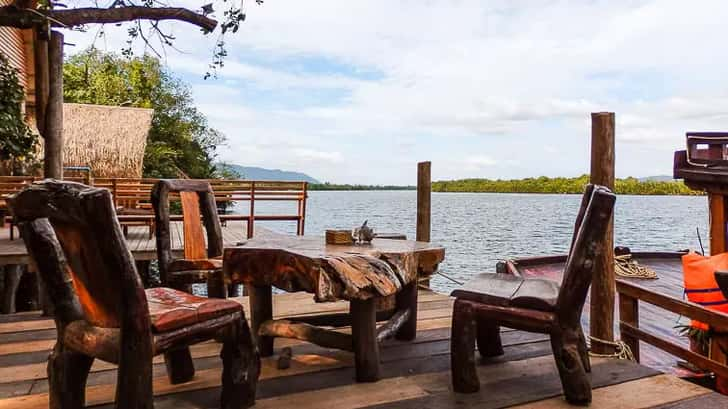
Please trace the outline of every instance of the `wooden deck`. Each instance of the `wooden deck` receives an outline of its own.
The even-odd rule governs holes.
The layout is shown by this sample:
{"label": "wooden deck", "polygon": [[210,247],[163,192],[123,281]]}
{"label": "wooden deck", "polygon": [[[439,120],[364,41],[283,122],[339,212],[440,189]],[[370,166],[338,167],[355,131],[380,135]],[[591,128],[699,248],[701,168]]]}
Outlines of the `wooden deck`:
{"label": "wooden deck", "polygon": [[[144,226],[129,227],[129,233],[127,237],[128,246],[136,260],[152,260],[157,258],[156,251],[156,239],[148,237],[148,229]],[[26,248],[16,232],[14,240],[9,240],[9,228],[0,228],[0,266],[10,264],[27,264],[29,260]],[[247,239],[247,223],[243,221],[229,221],[222,228],[224,245],[232,245]],[[171,222],[171,229],[172,249],[181,251],[183,238],[182,222]],[[262,227],[256,228],[256,234],[268,231]]]}
{"label": "wooden deck", "polygon": [[[276,350],[287,345],[293,348],[292,366],[285,370],[276,370],[276,357],[263,359],[257,408],[437,408],[491,408],[521,405],[540,408],[568,407],[561,397],[560,384],[546,336],[504,329],[503,338],[506,353],[502,358],[490,360],[479,367],[482,391],[472,395],[457,395],[450,392],[449,359],[449,342],[452,301],[449,297],[428,291],[421,292],[417,339],[413,342],[387,341],[382,348],[382,380],[376,383],[355,384],[351,353],[321,348],[301,341],[276,340]],[[47,408],[46,360],[55,338],[54,322],[33,312],[0,317],[0,409],[16,409]],[[612,359],[593,358],[594,408],[681,408],[728,407],[728,398],[677,378],[631,362]],[[155,402],[158,409],[216,408],[218,404],[221,363],[219,358],[220,344],[208,342],[192,347],[197,373],[192,381],[179,385],[169,385],[161,356],[155,360]],[[347,303],[314,303],[309,293],[274,295],[274,312],[276,316],[305,315],[347,310]],[[114,394],[115,366],[97,361],[89,378],[87,392],[88,405],[110,409]],[[239,298],[240,302],[247,307],[247,298]]]}

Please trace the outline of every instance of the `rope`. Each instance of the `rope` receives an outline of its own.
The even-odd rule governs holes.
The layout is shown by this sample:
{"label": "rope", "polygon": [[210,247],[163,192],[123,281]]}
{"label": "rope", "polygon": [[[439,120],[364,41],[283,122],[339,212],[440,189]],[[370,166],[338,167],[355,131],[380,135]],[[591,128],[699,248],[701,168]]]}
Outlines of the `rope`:
{"label": "rope", "polygon": [[633,259],[631,254],[627,254],[623,255],[615,255],[615,272],[618,276],[631,278],[650,279],[657,279],[657,273],[653,270],[647,267],[640,265],[637,261]]}
{"label": "rope", "polygon": [[[618,358],[616,359],[635,361],[634,356],[629,346],[622,340],[618,340],[614,342],[601,339],[591,336],[589,336],[590,343],[589,348],[590,349],[589,354],[590,356],[604,358]],[[599,354],[591,351],[591,342],[597,342],[601,344],[608,345],[614,347],[615,352],[611,354]]]}
{"label": "rope", "polygon": [[436,271],[435,273],[459,285],[463,285],[464,283],[457,280],[439,271]]}

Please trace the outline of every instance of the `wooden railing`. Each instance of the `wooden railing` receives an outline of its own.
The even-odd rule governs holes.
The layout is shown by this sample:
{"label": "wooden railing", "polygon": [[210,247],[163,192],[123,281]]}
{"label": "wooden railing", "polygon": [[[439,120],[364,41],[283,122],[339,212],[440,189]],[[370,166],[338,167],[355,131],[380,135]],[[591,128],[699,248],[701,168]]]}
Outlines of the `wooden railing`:
{"label": "wooden railing", "polygon": [[[249,210],[247,215],[229,214],[220,215],[221,221],[234,220],[243,220],[247,222],[247,236],[252,238],[255,220],[266,221],[295,221],[297,225],[297,234],[304,235],[307,194],[307,182],[268,181],[255,181],[234,179],[208,179],[214,192],[216,202],[220,204],[228,204],[236,202],[249,202]],[[108,188],[111,192],[116,206],[125,209],[142,209],[151,210],[151,189],[159,179],[143,178],[67,178],[67,179],[99,187]],[[256,214],[255,203],[262,201],[291,201],[297,203],[296,214],[287,214],[265,215]],[[18,191],[34,181],[42,179],[37,177],[22,177],[0,176],[0,212],[5,205],[1,198]],[[135,215],[141,220],[145,215]]]}
{"label": "wooden railing", "polygon": [[629,346],[638,362],[640,354],[639,341],[643,341],[671,354],[687,361],[701,369],[713,372],[721,377],[728,378],[728,368],[725,361],[725,355],[722,351],[725,347],[728,336],[717,334],[712,337],[708,358],[673,342],[668,341],[655,334],[645,330],[639,326],[639,302],[645,302],[680,315],[708,324],[712,328],[719,329],[718,333],[725,333],[728,328],[728,314],[722,313],[707,309],[697,304],[652,291],[631,282],[617,280],[616,287],[619,296],[620,330],[622,340]]}

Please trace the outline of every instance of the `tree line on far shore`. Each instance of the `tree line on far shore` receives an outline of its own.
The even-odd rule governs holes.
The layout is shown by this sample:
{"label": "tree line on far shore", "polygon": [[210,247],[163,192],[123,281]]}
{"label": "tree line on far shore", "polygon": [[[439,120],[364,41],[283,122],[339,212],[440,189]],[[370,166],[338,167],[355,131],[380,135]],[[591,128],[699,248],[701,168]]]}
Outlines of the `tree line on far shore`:
{"label": "tree line on far shore", "polygon": [[416,186],[378,185],[371,185],[349,184],[334,184],[326,182],[324,183],[315,184],[309,183],[308,190],[325,191],[353,191],[376,190],[415,190]]}
{"label": "tree line on far shore", "polygon": [[[472,192],[495,193],[539,193],[572,194],[582,193],[585,185],[589,182],[589,174],[573,178],[560,177],[554,178],[544,177],[508,180],[472,179],[467,179],[448,181],[436,181],[432,183],[432,191],[437,192]],[[633,176],[622,179],[616,179],[615,184],[615,190],[617,194],[636,195],[701,195],[702,192],[691,190],[681,181],[641,181]]]}

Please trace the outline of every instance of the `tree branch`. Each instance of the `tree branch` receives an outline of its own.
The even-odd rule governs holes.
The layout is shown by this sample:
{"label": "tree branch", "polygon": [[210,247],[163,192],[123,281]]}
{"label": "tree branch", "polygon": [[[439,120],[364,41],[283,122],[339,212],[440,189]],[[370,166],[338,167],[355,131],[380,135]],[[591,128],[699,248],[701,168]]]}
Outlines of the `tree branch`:
{"label": "tree branch", "polygon": [[108,8],[83,8],[51,10],[35,10],[21,9],[15,6],[2,6],[0,10],[0,26],[5,26],[25,29],[48,23],[56,27],[71,27],[89,24],[97,24],[118,23],[139,20],[151,20],[155,21],[168,20],[175,20],[189,23],[198,26],[207,32],[213,31],[217,25],[217,21],[184,8],[131,6]]}

